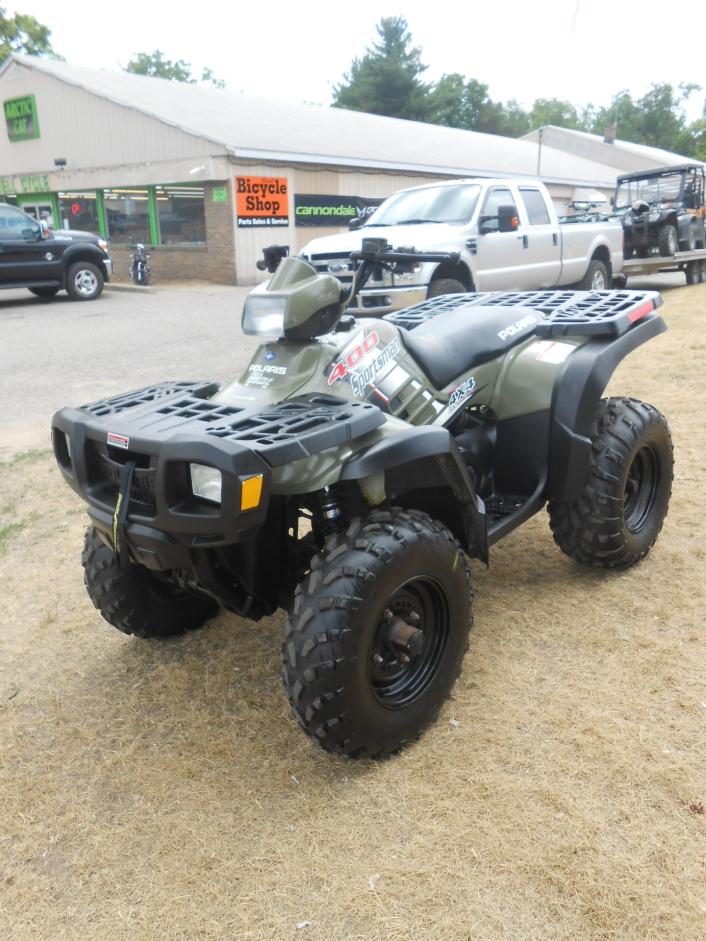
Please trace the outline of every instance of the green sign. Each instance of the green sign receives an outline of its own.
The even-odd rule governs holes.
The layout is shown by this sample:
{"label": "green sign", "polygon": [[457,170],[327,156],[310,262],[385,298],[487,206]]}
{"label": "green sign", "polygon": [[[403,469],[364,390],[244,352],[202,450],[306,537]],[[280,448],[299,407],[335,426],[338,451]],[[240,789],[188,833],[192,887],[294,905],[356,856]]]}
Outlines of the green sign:
{"label": "green sign", "polygon": [[47,173],[21,176],[0,177],[0,195],[11,195],[22,194],[43,193],[49,191],[49,181]]}
{"label": "green sign", "polygon": [[34,95],[27,95],[22,97],[4,101],[4,111],[8,134],[10,142],[16,142],[39,138],[40,134],[36,103]]}
{"label": "green sign", "polygon": [[227,202],[227,187],[223,186],[224,187],[214,187],[212,191],[212,202],[223,203]]}

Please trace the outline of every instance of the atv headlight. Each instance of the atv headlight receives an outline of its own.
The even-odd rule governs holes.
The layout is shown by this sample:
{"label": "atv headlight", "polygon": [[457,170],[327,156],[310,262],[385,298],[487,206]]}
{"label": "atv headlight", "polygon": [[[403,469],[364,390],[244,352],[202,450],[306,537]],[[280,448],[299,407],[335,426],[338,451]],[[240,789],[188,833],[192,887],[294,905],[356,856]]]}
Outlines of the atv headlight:
{"label": "atv headlight", "polygon": [[269,297],[253,293],[246,299],[243,311],[242,322],[243,332],[250,335],[263,335],[281,338],[284,334],[284,316],[286,304],[286,297]]}
{"label": "atv headlight", "polygon": [[221,504],[222,488],[222,475],[220,470],[206,465],[189,463],[192,491],[195,496],[216,504]]}

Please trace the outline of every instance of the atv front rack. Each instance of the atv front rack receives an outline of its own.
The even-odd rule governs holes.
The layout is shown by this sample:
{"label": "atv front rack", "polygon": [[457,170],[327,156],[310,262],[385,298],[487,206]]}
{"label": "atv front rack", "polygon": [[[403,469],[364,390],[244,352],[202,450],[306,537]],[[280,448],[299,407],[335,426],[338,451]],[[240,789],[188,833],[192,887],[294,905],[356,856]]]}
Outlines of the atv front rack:
{"label": "atv front rack", "polygon": [[103,425],[104,436],[111,434],[114,440],[126,440],[129,444],[117,446],[131,448],[130,442],[147,438],[154,442],[186,434],[202,440],[220,439],[244,446],[258,453],[270,467],[279,466],[327,449],[368,433],[384,422],[384,414],[372,403],[352,401],[328,394],[305,394],[260,408],[248,408],[212,401],[209,397],[219,389],[216,383],[166,382],[62,412],[83,412],[95,431]]}
{"label": "atv front rack", "polygon": [[[175,543],[184,546],[217,546],[237,541],[242,534],[264,522],[268,507],[271,470],[366,435],[384,423],[385,415],[372,403],[349,401],[329,394],[307,394],[267,406],[243,408],[205,398],[219,388],[216,384],[170,382],[92,403],[77,409],[65,408],[54,415],[52,432],[55,456],[68,484],[87,501],[93,522],[103,533],[111,533],[119,495],[128,506],[127,535],[139,534],[132,547],[146,565],[163,569],[185,565],[185,557],[174,549]],[[205,502],[194,494],[190,478],[192,464],[202,464],[221,471],[221,502]],[[243,483],[255,475],[262,479],[261,496],[255,508],[242,508]],[[159,558],[157,567],[150,559]]]}
{"label": "atv front rack", "polygon": [[444,295],[428,300],[409,308],[387,314],[382,318],[400,327],[411,330],[428,320],[446,312],[469,308],[469,328],[472,328],[472,307],[519,308],[523,311],[543,314],[544,319],[533,329],[536,336],[556,339],[565,336],[621,336],[638,321],[661,305],[662,299],[656,291],[620,291],[557,291],[473,293]]}

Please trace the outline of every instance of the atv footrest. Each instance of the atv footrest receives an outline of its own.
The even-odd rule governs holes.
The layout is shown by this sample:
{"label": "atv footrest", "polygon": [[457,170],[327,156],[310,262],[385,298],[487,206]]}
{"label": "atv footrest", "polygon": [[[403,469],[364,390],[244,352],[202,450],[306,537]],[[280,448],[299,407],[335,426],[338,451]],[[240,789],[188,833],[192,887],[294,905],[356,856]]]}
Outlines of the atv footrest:
{"label": "atv footrest", "polygon": [[518,308],[522,311],[542,314],[543,320],[533,329],[536,336],[554,338],[565,336],[618,336],[626,332],[636,322],[660,306],[663,301],[656,291],[566,291],[498,292],[443,295],[406,309],[387,314],[384,318],[398,326],[411,330],[428,320],[449,311],[457,311],[469,307],[469,331],[473,330],[473,307]]}

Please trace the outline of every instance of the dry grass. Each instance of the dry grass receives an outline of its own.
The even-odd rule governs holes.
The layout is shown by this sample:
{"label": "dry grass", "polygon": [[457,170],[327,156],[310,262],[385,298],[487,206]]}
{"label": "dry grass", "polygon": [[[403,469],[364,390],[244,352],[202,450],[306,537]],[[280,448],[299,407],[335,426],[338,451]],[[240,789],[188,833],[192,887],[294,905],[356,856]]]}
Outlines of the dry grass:
{"label": "dry grass", "polygon": [[639,568],[618,576],[582,572],[554,548],[543,514],[496,548],[489,573],[476,565],[476,628],[462,677],[438,724],[415,746],[390,762],[356,764],[328,757],[305,740],[287,711],[278,678],[280,616],[255,626],[224,614],[208,629],[177,642],[149,643],[124,638],[101,621],[83,592],[78,562],[84,519],[80,503],[61,482],[46,452],[12,460],[13,451],[44,447],[45,438],[8,445],[0,455],[0,523],[7,551],[0,558],[3,615],[0,678],[0,933],[12,939],[316,939],[322,941],[513,939],[694,939],[706,937],[706,816],[698,812],[706,797],[706,655],[703,641],[706,357],[706,287],[671,292],[664,309],[671,331],[630,358],[612,389],[653,401],[671,418],[678,458],[672,510],[657,548]]}

